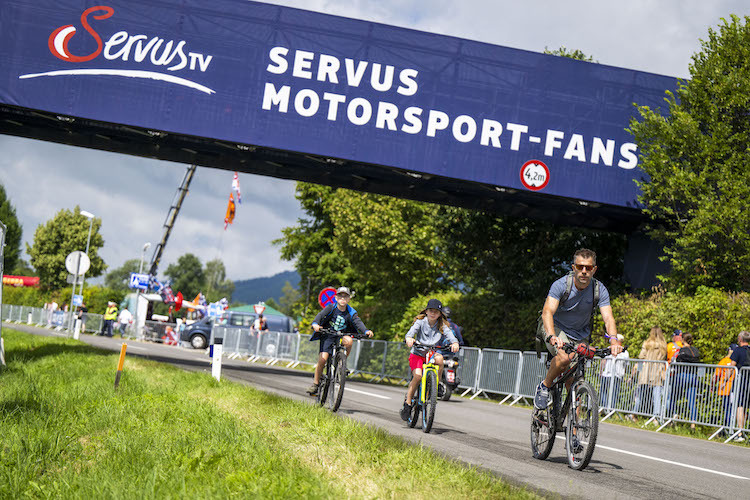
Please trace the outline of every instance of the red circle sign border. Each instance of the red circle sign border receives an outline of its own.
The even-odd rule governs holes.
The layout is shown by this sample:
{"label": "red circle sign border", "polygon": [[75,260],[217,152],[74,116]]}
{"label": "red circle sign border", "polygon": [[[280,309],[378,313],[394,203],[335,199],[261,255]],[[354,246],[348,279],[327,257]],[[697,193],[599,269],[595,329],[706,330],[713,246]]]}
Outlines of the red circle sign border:
{"label": "red circle sign border", "polygon": [[[544,188],[548,184],[550,177],[550,173],[549,169],[545,163],[539,160],[532,159],[523,164],[520,170],[519,174],[521,182],[523,186],[530,190],[534,191],[538,191]],[[537,187],[532,186],[528,185],[524,179],[523,175],[525,168],[529,165],[534,163],[541,165],[544,169],[546,173],[546,178],[544,182],[541,186]]]}
{"label": "red circle sign border", "polygon": [[321,308],[325,307],[329,301],[327,301],[324,305],[323,301],[324,295],[327,292],[332,291],[335,298],[336,289],[332,287],[325,287],[319,294],[318,301]]}

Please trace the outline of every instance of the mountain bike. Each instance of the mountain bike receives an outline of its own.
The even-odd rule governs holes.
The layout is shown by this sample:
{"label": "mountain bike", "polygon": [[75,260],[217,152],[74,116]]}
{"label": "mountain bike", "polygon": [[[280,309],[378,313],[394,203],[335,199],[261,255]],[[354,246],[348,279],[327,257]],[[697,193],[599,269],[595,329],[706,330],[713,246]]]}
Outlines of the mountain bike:
{"label": "mountain bike", "polygon": [[414,346],[422,347],[428,349],[422,369],[422,377],[419,385],[411,403],[412,407],[411,413],[407,422],[410,428],[414,428],[419,420],[420,412],[422,416],[421,421],[423,432],[429,433],[433,424],[437,403],[438,381],[438,367],[435,363],[435,356],[437,352],[438,345],[428,345],[415,342]]}
{"label": "mountain bike", "polygon": [[321,377],[317,398],[317,402],[321,406],[327,405],[332,412],[336,412],[339,408],[342,400],[347,374],[347,359],[346,350],[341,343],[342,337],[346,335],[351,336],[353,339],[367,337],[364,335],[340,332],[330,329],[322,329],[318,331],[322,335],[328,335],[336,337],[333,346],[333,352],[328,358]]}
{"label": "mountain bike", "polygon": [[[549,403],[545,409],[541,410],[534,409],[531,419],[531,446],[534,457],[543,461],[548,457],[552,449],[557,432],[565,432],[565,445],[569,466],[576,470],[582,470],[589,464],[595,448],[599,421],[598,394],[585,379],[586,361],[598,357],[603,358],[611,353],[611,348],[601,349],[581,343],[577,346],[571,343],[565,343],[562,349],[569,354],[574,352],[578,354],[578,361],[559,376],[549,390]],[[561,402],[566,382],[572,380],[571,388],[567,393],[561,408]],[[546,364],[548,370],[552,359],[548,352]],[[567,425],[564,424],[567,416]]]}

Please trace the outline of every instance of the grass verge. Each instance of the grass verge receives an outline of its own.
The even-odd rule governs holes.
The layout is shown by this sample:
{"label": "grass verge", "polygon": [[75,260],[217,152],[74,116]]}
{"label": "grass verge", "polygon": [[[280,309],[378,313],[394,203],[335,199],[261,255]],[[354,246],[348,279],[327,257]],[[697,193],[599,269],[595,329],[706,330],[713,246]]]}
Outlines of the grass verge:
{"label": "grass verge", "polygon": [[127,359],[118,391],[113,389],[117,355],[68,339],[35,336],[3,328],[8,366],[0,374],[0,498],[225,498],[258,496],[277,498],[299,497],[310,498],[433,498],[436,477],[440,477],[440,488],[460,498],[534,498],[535,494],[503,483],[491,474],[450,461],[422,447],[409,444],[382,431],[331,414],[325,410],[224,381],[219,383],[206,374],[188,373],[174,367],[132,357]]}

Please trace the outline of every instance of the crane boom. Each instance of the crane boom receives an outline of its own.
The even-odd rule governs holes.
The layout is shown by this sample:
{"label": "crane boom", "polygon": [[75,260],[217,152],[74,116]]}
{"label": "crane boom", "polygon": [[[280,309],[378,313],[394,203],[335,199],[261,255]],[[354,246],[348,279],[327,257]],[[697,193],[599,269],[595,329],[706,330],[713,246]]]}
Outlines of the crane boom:
{"label": "crane boom", "polygon": [[181,184],[178,189],[173,200],[164,223],[164,233],[162,238],[156,247],[151,261],[149,274],[155,277],[164,248],[168,240],[183,201],[188,192],[188,189],[197,167],[196,165],[190,165],[187,170]]}

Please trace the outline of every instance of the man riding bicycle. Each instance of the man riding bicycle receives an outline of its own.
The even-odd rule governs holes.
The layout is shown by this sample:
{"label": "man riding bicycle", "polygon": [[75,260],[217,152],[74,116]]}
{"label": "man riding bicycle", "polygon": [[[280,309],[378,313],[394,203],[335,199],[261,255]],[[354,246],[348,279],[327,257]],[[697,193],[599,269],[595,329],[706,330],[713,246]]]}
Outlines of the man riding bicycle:
{"label": "man riding bicycle", "polygon": [[577,354],[567,354],[562,348],[565,343],[591,342],[591,325],[594,309],[598,305],[611,344],[612,354],[616,356],[622,351],[622,346],[617,343],[617,329],[610,302],[609,294],[605,286],[593,277],[597,269],[595,252],[588,249],[580,249],[575,252],[572,273],[555,281],[551,286],[542,311],[542,318],[544,329],[544,342],[552,357],[549,369],[545,379],[537,387],[534,402],[535,408],[542,410],[548,406],[549,390],[556,378],[569,368],[572,360],[577,359]]}
{"label": "man riding bicycle", "polygon": [[[350,289],[342,286],[337,289],[336,296],[336,305],[330,304],[320,311],[312,323],[312,327],[315,332],[310,340],[320,340],[319,358],[315,370],[313,383],[306,392],[311,395],[316,395],[318,391],[322,373],[327,361],[333,351],[333,347],[336,337],[329,335],[320,335],[319,330],[329,328],[339,332],[351,332],[356,331],[369,337],[373,337],[373,332],[367,329],[354,308],[348,305],[352,295]],[[346,350],[347,358],[350,353],[353,343],[352,336],[344,335],[340,341]]]}

